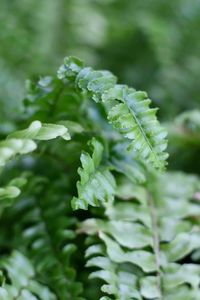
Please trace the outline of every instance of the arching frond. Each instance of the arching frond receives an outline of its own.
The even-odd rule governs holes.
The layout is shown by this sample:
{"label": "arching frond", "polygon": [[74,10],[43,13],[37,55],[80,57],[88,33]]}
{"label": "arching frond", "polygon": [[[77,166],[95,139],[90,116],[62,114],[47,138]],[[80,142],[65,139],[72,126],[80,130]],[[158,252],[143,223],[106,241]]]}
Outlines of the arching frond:
{"label": "arching frond", "polygon": [[[91,278],[96,277],[100,278],[105,281],[109,285],[103,285],[101,290],[105,293],[114,295],[116,299],[163,299],[181,299],[185,293],[187,299],[198,299],[200,292],[199,288],[200,280],[200,266],[194,263],[181,262],[185,257],[192,254],[196,250],[200,249],[200,227],[189,217],[193,216],[200,217],[200,208],[199,204],[192,203],[195,194],[200,188],[200,184],[198,179],[192,176],[188,177],[178,173],[170,173],[156,180],[159,187],[159,201],[157,206],[152,201],[149,197],[154,197],[156,194],[149,195],[149,191],[145,201],[138,198],[139,202],[132,203],[129,201],[117,203],[108,207],[106,212],[108,220],[94,219],[89,219],[83,222],[81,226],[81,231],[93,236],[97,234],[102,243],[97,246],[92,245],[88,248],[86,255],[89,259],[87,265],[90,267],[95,267],[101,270],[92,272]],[[132,271],[130,275],[126,274],[127,278],[131,277],[134,283],[132,291],[130,287],[126,287],[127,297],[121,295],[121,290],[120,273],[116,278],[116,272],[122,269],[126,270],[127,263],[131,264]],[[191,207],[191,209],[182,210],[180,205]],[[178,210],[183,213],[178,215]],[[184,191],[181,189],[184,183]],[[128,285],[128,278],[126,282]]]}
{"label": "arching frond", "polygon": [[77,221],[75,217],[70,216],[70,198],[68,199],[65,195],[65,182],[63,176],[61,176],[56,180],[55,180],[53,185],[46,178],[34,177],[31,181],[27,194],[29,194],[29,190],[34,192],[34,195],[27,197],[19,202],[19,207],[16,213],[16,218],[20,215],[21,221],[17,229],[21,236],[21,241],[29,249],[28,253],[31,258],[38,273],[38,277],[43,282],[51,286],[57,298],[63,300],[67,299],[82,300],[79,296],[82,291],[82,284],[76,281],[76,272],[71,263],[71,258],[76,250],[74,242],[76,235],[74,228]]}
{"label": "arching frond", "polygon": [[91,68],[83,68],[82,63],[73,57],[69,57],[64,60],[64,63],[59,70],[58,76],[61,80],[67,78],[75,82],[76,86],[83,91],[88,93],[97,102],[102,101],[105,103],[107,110],[109,122],[121,133],[127,138],[131,140],[131,143],[128,148],[135,150],[138,156],[158,169],[163,169],[166,163],[167,154],[163,152],[167,148],[166,131],[159,124],[156,117],[156,113],[157,109],[153,109],[149,107],[150,101],[146,93],[142,92],[137,92],[132,88],[121,85],[116,85],[116,79],[114,75],[108,71],[95,71]]}
{"label": "arching frond", "polygon": [[50,300],[56,300],[56,296],[52,293],[48,287],[44,285],[37,281],[37,275],[30,261],[23,255],[19,251],[14,251],[11,256],[3,260],[0,264],[1,269],[6,271],[3,285],[0,289],[0,295],[2,300],[14,300],[12,299],[21,300],[28,300],[26,299],[35,300],[39,299]]}

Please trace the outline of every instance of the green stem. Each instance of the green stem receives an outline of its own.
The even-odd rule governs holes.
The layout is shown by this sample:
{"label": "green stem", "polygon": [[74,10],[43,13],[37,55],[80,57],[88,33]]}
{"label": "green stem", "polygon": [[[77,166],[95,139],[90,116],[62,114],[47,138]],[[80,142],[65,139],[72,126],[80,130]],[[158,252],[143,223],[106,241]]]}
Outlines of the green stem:
{"label": "green stem", "polygon": [[[147,190],[147,202],[149,207],[150,213],[152,230],[153,238],[153,244],[156,262],[157,272],[157,285],[160,295],[159,299],[162,300],[163,298],[162,291],[161,272],[160,252],[160,243],[158,225],[158,218],[154,202],[153,197],[153,193],[148,188]],[[151,183],[152,185],[152,180]]]}

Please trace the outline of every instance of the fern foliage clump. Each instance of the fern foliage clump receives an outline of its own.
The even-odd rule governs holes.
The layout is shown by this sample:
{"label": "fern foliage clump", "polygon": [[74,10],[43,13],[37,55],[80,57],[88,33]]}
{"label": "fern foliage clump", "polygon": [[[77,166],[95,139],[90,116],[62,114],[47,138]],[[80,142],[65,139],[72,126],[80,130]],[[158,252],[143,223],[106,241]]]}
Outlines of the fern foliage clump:
{"label": "fern foliage clump", "polygon": [[[200,203],[200,180],[198,176],[172,170],[166,171],[167,161],[167,132],[156,117],[157,109],[150,106],[151,102],[146,93],[116,82],[117,78],[111,72],[104,70],[97,71],[90,67],[84,67],[82,61],[74,57],[67,57],[59,69],[56,77],[44,77],[37,81],[27,81],[27,94],[23,102],[23,114],[16,123],[16,131],[12,132],[0,142],[0,169],[1,173],[0,206],[1,215],[0,222],[2,233],[0,238],[1,254],[0,260],[1,278],[0,294],[3,299],[74,300],[91,299],[112,300],[144,300],[148,299],[171,300],[200,300]],[[166,126],[169,130],[170,152],[173,148],[175,135],[179,136],[179,140],[194,141],[193,145],[198,148],[198,137],[199,115],[197,111],[185,113],[174,121],[175,127]]]}

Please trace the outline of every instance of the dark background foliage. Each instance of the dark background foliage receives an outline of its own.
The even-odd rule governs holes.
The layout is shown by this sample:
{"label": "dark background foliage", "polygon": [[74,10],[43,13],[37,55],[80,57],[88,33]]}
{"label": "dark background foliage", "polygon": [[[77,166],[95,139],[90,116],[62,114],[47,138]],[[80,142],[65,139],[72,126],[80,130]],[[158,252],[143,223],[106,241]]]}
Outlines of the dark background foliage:
{"label": "dark background foliage", "polygon": [[164,120],[172,119],[178,113],[186,109],[198,107],[200,87],[198,83],[199,79],[200,59],[199,55],[200,49],[199,29],[200,21],[200,2],[196,0],[189,1],[185,0],[168,1],[152,0],[148,1],[112,0],[62,0],[58,1],[50,0],[11,1],[1,0],[0,19],[1,23],[0,38],[0,63],[1,73],[0,77],[1,89],[0,93],[1,109],[1,118],[8,120],[18,116],[20,109],[20,101],[23,97],[25,79],[40,75],[53,74],[65,55],[76,55],[82,58],[89,65],[100,68],[107,68],[114,72],[119,78],[121,82],[130,84],[138,89],[144,89],[148,91],[151,97],[160,108],[160,114]]}

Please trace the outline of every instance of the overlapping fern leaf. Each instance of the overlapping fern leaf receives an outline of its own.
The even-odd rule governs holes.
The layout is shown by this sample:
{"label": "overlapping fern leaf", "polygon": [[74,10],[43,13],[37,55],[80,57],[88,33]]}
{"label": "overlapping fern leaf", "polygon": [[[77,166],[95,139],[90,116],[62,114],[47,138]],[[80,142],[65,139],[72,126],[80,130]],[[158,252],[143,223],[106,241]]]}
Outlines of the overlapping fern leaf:
{"label": "overlapping fern leaf", "polygon": [[[13,229],[16,234],[19,243],[18,247],[20,248],[20,244],[24,245],[21,250],[24,252],[28,249],[27,254],[32,260],[37,271],[39,280],[43,282],[53,290],[55,295],[53,299],[83,299],[78,296],[82,290],[81,284],[75,281],[76,274],[75,269],[71,267],[70,262],[71,255],[76,249],[75,245],[71,242],[75,237],[75,232],[71,229],[76,221],[73,217],[66,215],[70,213],[67,207],[67,199],[65,199],[64,193],[66,186],[66,176],[63,180],[61,175],[57,175],[58,181],[47,184],[49,179],[44,179],[37,176],[33,177],[29,173],[27,186],[22,197],[11,210],[11,216],[20,220]],[[34,140],[51,140],[61,136],[65,140],[69,140],[70,136],[67,128],[62,125],[42,123],[38,121],[34,121],[27,129],[15,132],[9,135],[1,147],[2,154],[2,167],[13,158],[23,154],[28,154],[37,148],[37,146]],[[0,190],[2,198],[12,198],[17,196],[21,193],[19,188],[27,182],[25,178],[21,177],[11,180],[8,185]],[[31,299],[47,299],[40,295],[36,298],[27,292],[23,292],[26,297],[33,297]],[[17,290],[16,281],[12,281],[10,290]],[[41,164],[36,159],[34,165]],[[43,146],[43,154],[45,157],[45,149]],[[58,172],[56,167],[53,173]],[[4,206],[8,206],[7,200]],[[18,298],[22,300],[28,298]],[[14,264],[13,268],[17,269]],[[18,297],[22,297],[20,293]],[[70,202],[68,200],[68,207]],[[3,207],[1,202],[1,208]]]}
{"label": "overlapping fern leaf", "polygon": [[[115,299],[141,299],[140,294],[137,289],[137,276],[134,274],[136,269],[130,264],[119,264],[111,260],[107,255],[105,246],[101,244],[95,244],[95,243],[89,247],[86,252],[86,257],[88,260],[86,266],[91,268],[98,268],[99,270],[94,271],[90,274],[89,279],[99,278],[105,282],[101,289],[106,294],[110,295],[114,295]],[[102,296],[100,300],[113,299],[106,296]]]}
{"label": "overlapping fern leaf", "polygon": [[77,169],[80,176],[80,181],[77,182],[78,196],[72,199],[72,205],[73,209],[87,209],[88,205],[95,206],[99,206],[100,203],[112,202],[115,191],[116,186],[114,178],[110,171],[108,166],[102,163],[103,157],[103,146],[100,142],[93,138],[89,143],[92,148],[93,148],[93,152],[91,156],[86,152],[81,154],[81,158],[82,168]]}
{"label": "overlapping fern leaf", "polygon": [[[170,173],[157,180],[158,190],[155,188],[154,192],[147,190],[146,198],[142,194],[135,199],[131,199],[131,201],[120,201],[106,209],[107,220],[96,219],[92,218],[85,221],[82,225],[80,230],[86,232],[90,235],[98,235],[100,243],[91,245],[87,250],[86,255],[89,259],[87,265],[99,269],[91,274],[91,278],[96,277],[100,278],[106,282],[102,287],[102,291],[109,295],[114,295],[115,299],[160,299],[171,300],[178,299],[197,300],[200,296],[200,266],[185,259],[200,248],[200,229],[199,222],[195,222],[200,215],[200,206],[198,202],[194,202],[195,196],[200,190],[200,183],[198,178],[177,173]],[[143,188],[145,193],[147,188]]]}
{"label": "overlapping fern leaf", "polygon": [[37,278],[37,274],[34,269],[30,261],[23,255],[17,251],[13,251],[10,257],[5,258],[0,262],[0,266],[2,271],[3,279],[3,283],[0,289],[0,296],[1,300],[14,300],[12,299],[21,300],[36,300],[40,299],[47,300],[56,300],[55,294],[46,286],[40,283]]}
{"label": "overlapping fern leaf", "polygon": [[[32,152],[37,149],[37,145],[34,140],[49,140],[54,139],[58,137],[61,137],[66,140],[70,140],[70,136],[68,130],[65,126],[61,125],[53,124],[43,124],[39,121],[32,122],[28,128],[20,131],[17,131],[11,134],[4,140],[0,142],[0,171],[2,172],[4,167],[7,165],[10,160],[18,156],[27,154]],[[17,197],[20,193],[20,187],[25,184],[25,178],[19,178],[12,180],[4,187],[0,187],[0,196],[2,200],[9,198],[11,199]],[[7,202],[4,206],[2,202],[2,207],[9,204]]]}
{"label": "overlapping fern leaf", "polygon": [[82,300],[79,296],[82,291],[82,287],[80,283],[76,282],[76,274],[75,269],[71,267],[71,256],[75,252],[76,247],[73,242],[76,236],[74,228],[77,221],[76,218],[69,215],[70,211],[70,198],[64,195],[65,177],[60,176],[52,185],[47,178],[37,177],[35,176],[31,181],[28,188],[32,196],[27,193],[23,199],[18,202],[15,208],[16,219],[19,215],[21,220],[19,225],[16,228],[17,234],[26,249],[29,249],[28,254],[31,258],[38,273],[38,277],[41,281],[50,286],[57,298],[63,300],[67,299]]}
{"label": "overlapping fern leaf", "polygon": [[131,140],[131,142],[128,148],[135,150],[138,156],[148,163],[159,169],[163,169],[166,163],[167,154],[164,151],[167,145],[166,138],[166,132],[159,124],[155,115],[157,110],[149,107],[151,102],[148,98],[146,93],[142,92],[138,92],[131,88],[121,85],[116,85],[116,77],[111,73],[107,71],[96,71],[89,67],[84,68],[82,62],[73,57],[69,57],[64,60],[64,63],[58,71],[58,77],[61,79],[67,79],[74,82],[78,88],[92,97],[97,102],[104,102],[107,112],[109,122],[121,133],[127,138]]}

